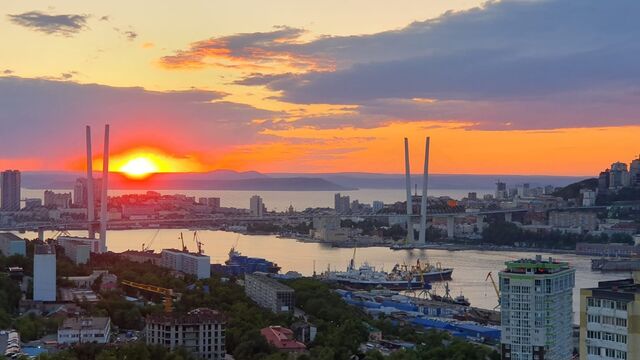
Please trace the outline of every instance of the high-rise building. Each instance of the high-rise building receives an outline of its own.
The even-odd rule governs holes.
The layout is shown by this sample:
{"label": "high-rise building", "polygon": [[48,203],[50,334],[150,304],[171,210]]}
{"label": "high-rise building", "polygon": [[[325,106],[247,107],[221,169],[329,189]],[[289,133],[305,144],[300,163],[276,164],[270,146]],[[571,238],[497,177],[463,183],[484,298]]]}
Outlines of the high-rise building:
{"label": "high-rise building", "polygon": [[[88,190],[87,186],[88,182],[86,178],[78,178],[75,183],[74,187],[73,196],[73,204],[78,207],[87,207],[88,201]],[[100,201],[101,197],[101,189],[102,183],[100,178],[93,178],[94,190],[94,198],[96,203]]]}
{"label": "high-rise building", "polygon": [[264,216],[265,211],[265,207],[263,203],[263,201],[261,197],[257,195],[253,195],[250,199],[250,211],[252,216],[255,216],[260,217]]}
{"label": "high-rise building", "polygon": [[635,279],[628,279],[599,282],[597,287],[580,289],[580,360],[617,359],[640,359],[640,284],[637,280],[637,274],[633,274]]}
{"label": "high-rise building", "polygon": [[220,198],[218,197],[200,197],[198,200],[199,204],[204,205],[213,209],[214,210],[219,210],[220,208]]}
{"label": "high-rise building", "polygon": [[497,200],[501,200],[506,199],[508,194],[507,190],[506,183],[498,181],[496,184],[496,192],[495,197]]}
{"label": "high-rise building", "polygon": [[568,263],[542,259],[539,255],[535,259],[524,259],[505,262],[506,269],[499,273],[501,314],[501,351],[503,359],[522,360],[566,360],[571,358],[573,348],[572,337],[573,331],[572,292],[575,282],[575,270]]}
{"label": "high-rise building", "polygon": [[609,176],[610,176],[609,185],[609,189],[617,189],[631,185],[630,184],[630,175],[627,169],[627,164],[619,162],[616,162],[611,165]]}
{"label": "high-rise building", "polygon": [[640,186],[640,156],[636,159],[632,160],[630,164],[630,171],[629,169],[630,177],[630,184],[633,186]]}
{"label": "high-rise building", "polygon": [[201,359],[213,359],[224,360],[226,355],[225,344],[225,335],[226,319],[224,315],[218,311],[206,308],[200,308],[189,311],[187,314],[167,313],[150,314],[146,319],[145,336],[147,345],[158,345],[172,350],[182,348],[194,354]]}
{"label": "high-rise building", "polygon": [[0,195],[1,199],[0,206],[0,210],[5,211],[16,211],[20,210],[21,186],[21,175],[19,170],[7,170],[0,173],[1,187]]}
{"label": "high-rise building", "polygon": [[33,272],[34,276],[33,283],[33,301],[56,301],[56,258],[55,247],[48,245],[36,245],[34,252],[34,268]]}
{"label": "high-rise building", "polygon": [[72,193],[56,193],[50,190],[45,190],[44,195],[44,207],[51,207],[61,209],[66,209],[70,208],[72,201]]}
{"label": "high-rise building", "polygon": [[344,214],[349,212],[351,208],[351,204],[350,197],[348,196],[343,196],[339,193],[335,193],[337,194],[334,194],[334,208],[337,214]]}
{"label": "high-rise building", "polygon": [[382,201],[373,201],[372,206],[373,211],[376,212],[377,212],[383,209],[384,207],[384,202]]}

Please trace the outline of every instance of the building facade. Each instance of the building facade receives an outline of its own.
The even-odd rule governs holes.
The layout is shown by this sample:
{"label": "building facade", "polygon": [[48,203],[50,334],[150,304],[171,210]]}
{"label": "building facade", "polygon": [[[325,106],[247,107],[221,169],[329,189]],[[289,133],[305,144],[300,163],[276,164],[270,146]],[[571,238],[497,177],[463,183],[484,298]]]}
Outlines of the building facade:
{"label": "building facade", "polygon": [[65,319],[60,327],[58,328],[57,337],[58,344],[69,345],[83,343],[93,343],[106,344],[109,342],[111,326],[111,322],[109,317],[70,317]]}
{"label": "building facade", "polygon": [[225,334],[226,320],[222,313],[215,310],[204,308],[200,308],[191,311],[184,315],[172,314],[157,314],[149,315],[146,319],[145,336],[147,345],[160,345],[168,349],[173,350],[179,347],[184,348],[202,359],[225,359],[226,354],[225,345]]}
{"label": "building facade", "polygon": [[198,279],[209,278],[211,277],[211,270],[210,257],[206,255],[173,249],[163,249],[160,255],[160,266],[168,268],[188,274],[196,276]]}
{"label": "building facade", "polygon": [[44,207],[51,207],[61,209],[67,209],[71,207],[72,201],[72,193],[56,193],[50,190],[46,190],[44,193]]}
{"label": "building facade", "polygon": [[334,208],[337,214],[344,214],[349,212],[351,205],[349,196],[343,196],[339,193],[335,193],[337,194],[334,194]]}
{"label": "building facade", "polygon": [[566,263],[554,261],[551,257],[547,262],[537,255],[536,259],[524,259],[506,262],[506,269],[499,273],[501,314],[501,351],[503,359],[518,360],[570,360],[573,350],[572,335],[573,331],[572,292],[575,282],[575,270]]}
{"label": "building facade", "polygon": [[293,312],[295,304],[295,297],[293,289],[281,283],[274,279],[262,274],[256,273],[252,274],[245,274],[245,294],[260,306],[270,310],[275,313],[282,312]]}
{"label": "building facade", "polygon": [[629,279],[599,282],[598,287],[581,289],[580,294],[580,360],[628,359],[640,359],[640,286],[636,275],[633,276],[637,279]]}
{"label": "building facade", "polygon": [[260,217],[264,216],[264,206],[263,201],[261,197],[257,195],[253,195],[250,199],[250,212],[252,216],[255,216]]}
{"label": "building facade", "polygon": [[21,173],[17,170],[7,170],[0,173],[0,210],[5,211],[16,211],[20,210],[21,188]]}
{"label": "building facade", "polygon": [[598,229],[599,221],[596,211],[575,211],[555,210],[549,212],[549,216],[548,219],[549,225],[555,228],[572,229],[579,229],[583,231],[592,231]]}
{"label": "building facade", "polygon": [[33,272],[34,276],[33,283],[33,301],[56,301],[56,255],[54,246],[44,245],[36,245],[34,252],[34,267]]}
{"label": "building facade", "polygon": [[23,239],[12,233],[0,233],[0,252],[5,256],[19,255],[26,256],[26,241]]}

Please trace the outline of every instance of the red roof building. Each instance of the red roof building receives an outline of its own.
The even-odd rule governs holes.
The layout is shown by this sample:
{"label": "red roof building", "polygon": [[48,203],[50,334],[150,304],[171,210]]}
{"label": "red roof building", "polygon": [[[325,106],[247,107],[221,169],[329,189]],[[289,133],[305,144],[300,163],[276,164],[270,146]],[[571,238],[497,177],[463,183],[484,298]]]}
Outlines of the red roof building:
{"label": "red roof building", "polygon": [[279,326],[270,326],[260,330],[261,334],[265,337],[268,342],[279,350],[289,352],[302,352],[306,351],[306,346],[302,343],[294,339],[294,335],[292,330]]}

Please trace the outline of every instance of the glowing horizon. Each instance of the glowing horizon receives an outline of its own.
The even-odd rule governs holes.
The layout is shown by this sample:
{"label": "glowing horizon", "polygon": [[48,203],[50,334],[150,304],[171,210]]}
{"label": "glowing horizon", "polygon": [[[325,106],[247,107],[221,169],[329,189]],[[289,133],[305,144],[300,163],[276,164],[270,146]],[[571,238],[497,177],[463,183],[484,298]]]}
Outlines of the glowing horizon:
{"label": "glowing horizon", "polygon": [[[432,173],[453,174],[524,174],[592,176],[616,161],[630,162],[640,151],[640,95],[635,60],[638,54],[622,40],[640,34],[640,26],[626,16],[640,10],[640,4],[595,2],[585,8],[579,0],[556,1],[412,0],[385,1],[369,0],[306,2],[283,0],[275,6],[259,1],[175,3],[153,6],[116,0],[107,4],[61,0],[49,7],[16,0],[6,0],[0,12],[5,42],[0,57],[0,125],[0,168],[16,168],[27,171],[81,171],[84,167],[82,140],[84,125],[112,124],[112,169],[140,181],[155,173],[205,172],[220,169],[241,171],[318,173],[333,172],[402,173],[402,137],[410,136],[413,155],[419,160],[424,136],[432,136]],[[615,26],[597,14],[606,13],[619,20]],[[95,170],[101,169],[101,157],[94,157]]]}

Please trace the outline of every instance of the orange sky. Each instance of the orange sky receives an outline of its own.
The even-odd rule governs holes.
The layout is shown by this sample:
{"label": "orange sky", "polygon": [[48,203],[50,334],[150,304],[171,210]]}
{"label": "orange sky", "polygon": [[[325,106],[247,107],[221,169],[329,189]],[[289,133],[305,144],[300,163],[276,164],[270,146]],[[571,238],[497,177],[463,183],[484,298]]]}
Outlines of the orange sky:
{"label": "orange sky", "polygon": [[[431,136],[431,173],[594,175],[616,161],[629,162],[640,154],[640,94],[636,72],[635,55],[620,37],[633,36],[636,24],[621,16],[620,27],[611,26],[589,9],[576,9],[571,0],[538,2],[463,0],[367,0],[302,2],[298,0],[213,2],[169,3],[157,6],[121,0],[98,2],[60,0],[53,4],[6,0],[0,12],[4,43],[0,61],[0,169],[43,170],[84,170],[84,125],[94,126],[94,169],[101,170],[101,126],[111,123],[111,170],[118,171],[199,172],[220,169],[269,172],[403,172],[403,137],[410,137],[413,172],[421,172],[425,136]],[[573,22],[560,21],[549,30],[550,16],[572,16]],[[636,13],[600,3],[613,14]],[[583,67],[574,67],[577,58]]]}
{"label": "orange sky", "polygon": [[[180,156],[172,155],[158,148],[139,148],[112,154],[111,169],[120,170],[129,160],[141,157],[149,159],[157,165],[160,172],[207,171],[218,169],[253,170],[264,172],[348,172],[352,171],[390,173],[399,173],[403,172],[403,136],[409,136],[413,172],[421,172],[424,153],[424,136],[431,136],[430,170],[434,173],[465,174],[536,174],[593,176],[616,161],[629,162],[635,157],[640,126],[565,129],[538,131],[493,131],[464,129],[472,124],[462,123],[429,121],[408,123],[390,123],[385,126],[368,129],[349,128],[320,130],[309,128],[299,128],[279,131],[269,130],[264,134],[274,136],[274,141],[248,145],[196,155],[185,153]],[[94,169],[101,169],[101,156],[94,160]],[[83,169],[79,160],[71,167],[75,170]]]}

